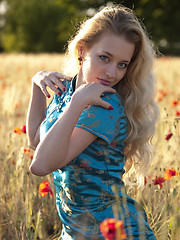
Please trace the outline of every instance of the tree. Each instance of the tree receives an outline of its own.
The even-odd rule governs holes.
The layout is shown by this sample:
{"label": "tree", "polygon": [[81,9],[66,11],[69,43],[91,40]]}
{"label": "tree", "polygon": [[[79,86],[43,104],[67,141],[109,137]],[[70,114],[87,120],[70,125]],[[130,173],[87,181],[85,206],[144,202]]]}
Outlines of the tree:
{"label": "tree", "polygon": [[180,1],[178,0],[174,0],[170,2],[167,0],[147,0],[149,1],[143,0],[139,0],[137,6],[136,10],[138,15],[142,18],[145,24],[148,31],[152,37],[152,38],[157,44],[162,51],[166,51],[169,53],[180,54],[180,24],[179,17]]}
{"label": "tree", "polygon": [[[0,23],[0,33],[1,31],[0,43],[5,51],[44,52],[55,52],[64,51],[64,46],[74,31],[77,24],[84,16],[89,15],[94,11],[98,11],[101,7],[112,3],[107,0],[37,0],[3,0],[7,2],[8,6],[5,16],[1,16],[0,21],[4,21],[5,25],[1,27]],[[172,0],[170,4],[168,0],[121,0],[123,1],[115,0],[112,2],[117,3],[121,2],[124,5],[134,10],[145,25],[148,33],[159,48],[164,51],[169,49],[170,54],[173,50],[175,54],[180,53],[180,30],[179,12],[180,6],[180,0]]]}
{"label": "tree", "polygon": [[63,47],[67,40],[68,35],[72,32],[73,27],[71,21],[75,16],[76,11],[72,12],[71,8],[66,8],[62,5],[58,4],[58,1],[52,0],[30,0],[26,1],[22,0],[7,0],[8,6],[5,19],[6,23],[2,33],[2,44],[4,49],[9,52],[13,51],[34,52],[58,52],[63,50]]}

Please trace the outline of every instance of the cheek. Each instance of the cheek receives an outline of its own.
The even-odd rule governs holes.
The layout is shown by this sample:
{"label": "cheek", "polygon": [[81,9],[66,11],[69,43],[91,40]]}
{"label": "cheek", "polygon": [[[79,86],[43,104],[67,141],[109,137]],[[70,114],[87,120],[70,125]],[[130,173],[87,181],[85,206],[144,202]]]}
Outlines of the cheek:
{"label": "cheek", "polygon": [[83,64],[82,69],[83,75],[85,79],[89,81],[92,77],[93,79],[94,74],[95,75],[97,67],[97,64],[93,64],[95,63],[91,61],[85,61]]}
{"label": "cheek", "polygon": [[127,71],[127,69],[124,70],[119,72],[118,75],[118,79],[120,79],[118,82],[122,80],[125,75]]}

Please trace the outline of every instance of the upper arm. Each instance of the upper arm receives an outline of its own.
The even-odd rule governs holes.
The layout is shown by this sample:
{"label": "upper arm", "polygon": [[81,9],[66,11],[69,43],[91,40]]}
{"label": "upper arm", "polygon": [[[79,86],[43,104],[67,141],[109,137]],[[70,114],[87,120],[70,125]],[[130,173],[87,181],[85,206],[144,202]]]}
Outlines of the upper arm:
{"label": "upper arm", "polygon": [[120,100],[115,97],[112,100],[113,94],[109,96],[107,93],[103,100],[105,100],[111,104],[114,108],[113,112],[99,106],[92,105],[88,108],[84,109],[75,127],[71,136],[67,153],[65,161],[60,165],[64,166],[72,160],[89,146],[92,142],[98,138],[102,138],[107,144],[111,144],[112,140],[119,130],[118,126],[120,117],[124,114],[123,107],[121,108],[119,105]]}
{"label": "upper arm", "polygon": [[84,129],[77,127],[75,127],[71,136],[67,153],[66,158],[60,165],[61,165],[60,168],[64,167],[64,166],[70,162],[83,151],[94,141],[97,139],[97,136],[94,134]]}
{"label": "upper arm", "polygon": [[34,150],[35,150],[40,141],[40,137],[39,133],[40,131],[40,127],[39,127],[34,137],[33,141],[30,141],[30,139],[28,139],[29,144],[28,142],[29,147],[33,149]]}

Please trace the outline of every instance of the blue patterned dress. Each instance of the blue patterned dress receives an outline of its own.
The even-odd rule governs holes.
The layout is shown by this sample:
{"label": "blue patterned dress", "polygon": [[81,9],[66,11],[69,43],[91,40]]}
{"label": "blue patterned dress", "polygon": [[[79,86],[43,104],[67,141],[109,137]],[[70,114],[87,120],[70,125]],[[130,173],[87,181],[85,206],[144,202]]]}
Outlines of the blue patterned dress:
{"label": "blue patterned dress", "polygon": [[[122,180],[122,176],[124,172],[124,150],[125,146],[124,141],[128,133],[128,121],[124,109],[122,100],[118,94],[105,93],[102,99],[108,102],[113,106],[114,110],[108,110],[99,106],[90,106],[83,111],[75,127],[83,128],[99,137],[66,166],[53,172],[53,180],[56,191],[56,200],[58,213],[63,225],[61,237],[60,240],[100,240],[104,239],[100,232],[99,227],[100,223],[106,218],[113,218],[115,213],[119,215],[119,219],[124,221],[126,233],[129,239],[137,240],[144,239],[155,240],[154,235],[147,223],[145,213],[138,206],[136,202],[132,199],[123,191],[124,187]],[[63,82],[67,90],[60,96],[55,95],[46,112],[46,118],[41,126],[40,135],[41,139],[61,115],[67,105],[70,101],[74,90],[75,82],[75,78],[71,81],[65,81]],[[119,204],[117,204],[117,195],[116,198],[111,186],[117,184]]]}

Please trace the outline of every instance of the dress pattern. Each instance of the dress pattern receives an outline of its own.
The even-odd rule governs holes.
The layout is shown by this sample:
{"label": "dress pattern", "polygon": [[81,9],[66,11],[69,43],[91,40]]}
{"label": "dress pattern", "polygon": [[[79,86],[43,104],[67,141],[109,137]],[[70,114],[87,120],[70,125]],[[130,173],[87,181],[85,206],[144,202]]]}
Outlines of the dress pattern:
{"label": "dress pattern", "polygon": [[[62,168],[57,170],[52,173],[54,183],[56,191],[56,201],[58,213],[63,225],[61,236],[60,240],[100,240],[104,239],[100,232],[99,227],[100,223],[106,218],[114,218],[113,208],[117,205],[117,200],[112,189],[112,185],[116,184],[118,190],[118,194],[120,202],[119,211],[119,218],[124,221],[125,228],[128,239],[138,240],[143,239],[155,240],[156,239],[147,222],[146,215],[144,211],[140,208],[136,202],[125,193],[122,179],[125,156],[124,151],[125,146],[124,141],[128,133],[128,121],[125,113],[122,99],[118,94],[104,93],[102,99],[108,102],[113,106],[114,110],[108,110],[102,107],[92,105],[84,109],[75,127],[83,128],[99,137],[80,154],[68,164]],[[63,92],[61,96],[54,95],[53,99],[46,110],[46,118],[41,125],[40,132],[40,138],[42,139],[46,133],[61,115],[69,103],[73,94],[75,87],[75,78],[71,81],[63,81],[67,92]]]}

